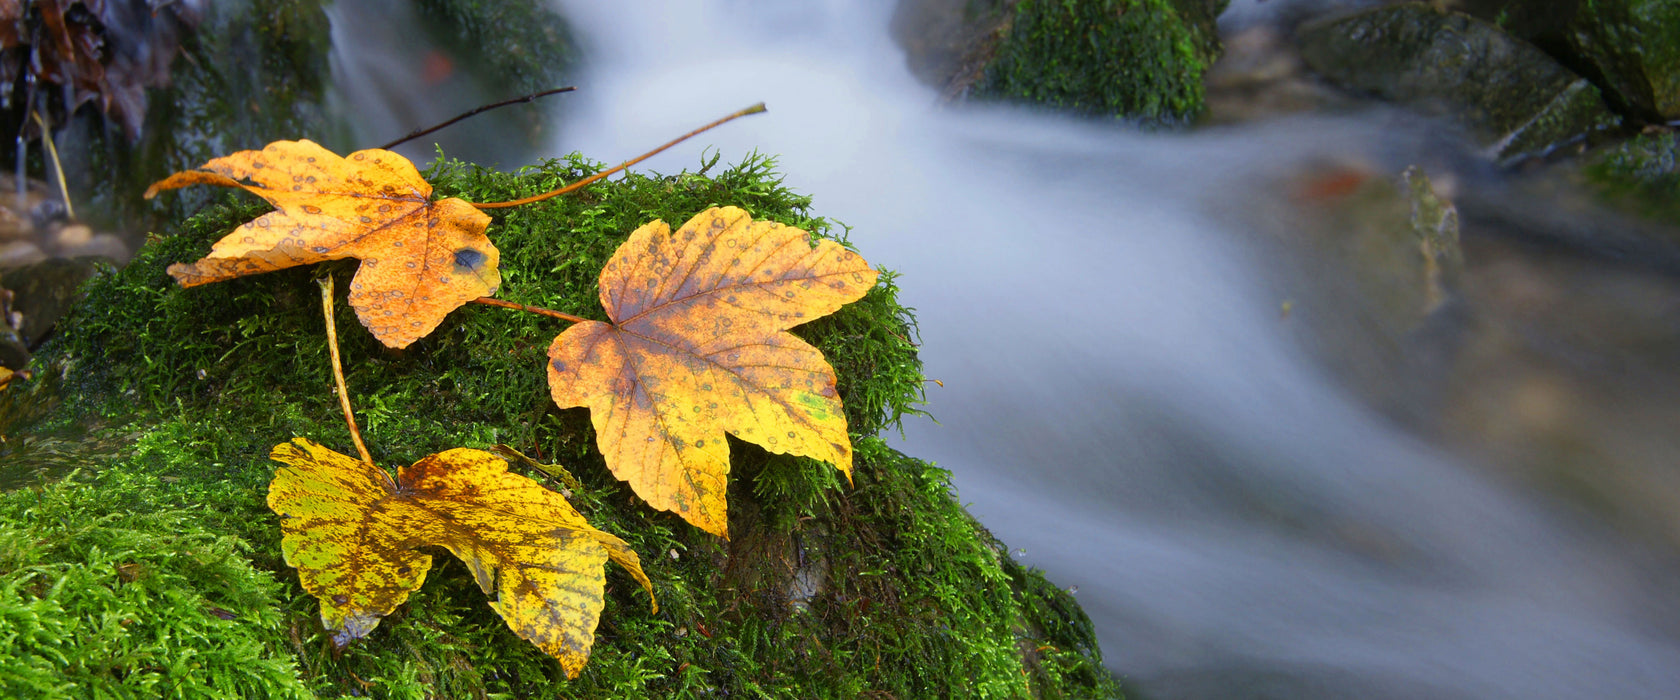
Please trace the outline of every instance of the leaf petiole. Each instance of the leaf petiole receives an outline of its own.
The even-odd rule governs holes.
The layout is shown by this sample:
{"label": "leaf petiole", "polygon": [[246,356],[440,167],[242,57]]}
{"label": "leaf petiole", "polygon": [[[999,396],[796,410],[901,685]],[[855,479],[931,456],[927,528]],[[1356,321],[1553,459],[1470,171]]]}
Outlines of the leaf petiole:
{"label": "leaf petiole", "polygon": [[692,137],[740,117],[767,111],[764,103],[760,102],[705,125],[633,159],[626,161],[615,167],[582,179],[572,184],[539,195],[505,202],[485,203],[471,203],[475,207],[481,209],[505,208],[534,203],[579,189],[601,179],[626,169],[644,160],[660,153]]}
{"label": "leaf petiole", "polygon": [[584,318],[546,308],[520,304],[490,297],[480,297],[472,300],[473,303],[502,307],[550,317],[574,323],[578,323],[590,320]]}
{"label": "leaf petiole", "polygon": [[[342,368],[336,333],[336,324],[333,312],[334,290],[334,281],[331,274],[316,280],[322,290],[322,300],[325,323],[333,371],[340,403],[353,441],[363,462],[371,466],[374,463],[356,424],[348,397],[347,389]],[[376,470],[383,474],[384,470]]]}

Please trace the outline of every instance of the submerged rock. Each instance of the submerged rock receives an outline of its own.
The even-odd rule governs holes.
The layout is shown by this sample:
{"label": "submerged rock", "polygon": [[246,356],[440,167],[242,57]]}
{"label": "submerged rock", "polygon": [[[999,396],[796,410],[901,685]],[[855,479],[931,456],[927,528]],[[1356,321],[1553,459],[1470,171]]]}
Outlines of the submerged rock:
{"label": "submerged rock", "polygon": [[[1090,622],[1069,594],[1010,561],[1005,548],[969,517],[952,496],[948,472],[888,448],[877,434],[918,405],[923,384],[909,312],[898,304],[889,274],[864,299],[794,331],[822,350],[836,370],[857,457],[852,485],[829,466],[732,443],[727,542],[649,508],[606,471],[585,409],[558,410],[547,396],[544,349],[561,327],[545,317],[474,305],[453,312],[437,332],[399,352],[388,351],[360,327],[340,297],[338,322],[350,393],[376,460],[389,468],[450,447],[507,444],[575,474],[570,500],[595,526],[622,537],[639,553],[661,603],[656,615],[635,581],[617,567],[608,570],[606,604],[589,664],[569,682],[557,662],[515,635],[490,609],[467,567],[441,557],[422,588],[367,638],[335,653],[316,605],[281,558],[279,522],[264,504],[272,446],[301,435],[345,451],[351,443],[331,388],[315,274],[349,275],[356,263],[345,261],[181,289],[164,273],[168,264],[195,259],[231,228],[265,209],[247,198],[206,210],[112,276],[100,277],[36,359],[42,378],[0,396],[0,484],[52,480],[70,463],[86,467],[80,476],[42,488],[0,495],[0,531],[32,543],[51,540],[57,522],[129,523],[111,513],[165,519],[193,550],[223,563],[210,571],[222,588],[201,586],[182,561],[136,552],[138,570],[158,572],[158,610],[136,621],[134,645],[171,634],[179,649],[88,665],[54,665],[53,655],[92,655],[92,605],[17,583],[38,567],[82,568],[124,564],[30,545],[24,570],[0,551],[0,602],[29,606],[54,632],[0,656],[0,695],[29,694],[13,677],[64,688],[103,684],[133,694],[125,679],[197,691],[224,677],[247,696],[520,697],[524,698],[747,697],[769,688],[786,697],[1113,697],[1119,692],[1102,664]],[[502,251],[503,297],[601,317],[595,278],[628,232],[654,217],[680,222],[712,203],[741,205],[755,216],[831,235],[837,230],[777,181],[762,158],[711,175],[626,176],[541,204],[497,211],[489,233]],[[512,175],[451,163],[427,173],[439,196],[504,201],[582,177],[598,167],[576,156]],[[157,659],[193,658],[201,667],[175,673]],[[63,403],[38,418],[25,408],[49,403],[48,393]],[[66,445],[61,436],[79,426],[96,427]],[[43,520],[36,503],[60,504]]]}
{"label": "submerged rock", "polygon": [[1563,67],[1539,49],[1503,33],[1496,27],[1463,14],[1442,11],[1427,5],[1409,3],[1371,9],[1351,15],[1321,19],[1300,26],[1297,37],[1303,57],[1317,71],[1343,86],[1391,100],[1449,113],[1462,120],[1491,155],[1506,162],[1541,154],[1620,124],[1591,83]]}
{"label": "submerged rock", "polygon": [[1307,69],[1292,41],[1280,28],[1265,24],[1258,24],[1223,38],[1223,54],[1205,75],[1207,111],[1203,121],[1210,124],[1239,123],[1288,114],[1334,109],[1352,101],[1346,95],[1313,76]]}
{"label": "submerged rock", "polygon": [[905,49],[910,70],[922,80],[938,87],[947,99],[968,98],[1033,104],[1085,115],[1133,120],[1148,124],[1183,124],[1198,117],[1205,108],[1202,76],[1220,53],[1214,18],[1224,5],[1216,0],[1095,0],[1070,4],[1051,0],[902,0],[893,19],[893,34]]}

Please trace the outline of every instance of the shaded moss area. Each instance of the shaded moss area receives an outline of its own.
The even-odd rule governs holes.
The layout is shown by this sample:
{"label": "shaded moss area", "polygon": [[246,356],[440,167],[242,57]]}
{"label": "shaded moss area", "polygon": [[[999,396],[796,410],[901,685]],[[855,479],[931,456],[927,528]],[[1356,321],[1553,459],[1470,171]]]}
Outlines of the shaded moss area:
{"label": "shaded moss area", "polygon": [[1022,101],[1088,115],[1132,119],[1148,124],[1182,124],[1197,118],[1205,108],[1202,76],[1218,55],[1218,42],[1212,20],[1219,8],[1199,0],[1185,0],[1178,4],[1164,0],[1021,0],[1014,7],[1012,18],[1000,31],[994,54],[972,94],[977,97]]}
{"label": "shaded moss area", "polygon": [[[128,268],[90,283],[87,297],[37,359],[47,380],[0,396],[0,479],[50,479],[71,463],[88,469],[52,485],[0,494],[0,528],[32,533],[67,522],[150,534],[152,545],[125,544],[96,555],[31,545],[26,555],[0,551],[0,605],[35,611],[34,628],[0,620],[0,640],[23,628],[42,640],[97,611],[87,603],[46,595],[74,567],[107,575],[106,589],[125,592],[121,566],[133,558],[155,573],[161,604],[141,623],[166,631],[182,647],[159,657],[172,661],[190,650],[228,648],[220,656],[194,651],[207,679],[234,678],[280,697],[300,687],[317,696],[428,697],[1110,697],[1119,691],[1101,664],[1089,621],[1066,593],[1013,563],[952,499],[947,472],[889,449],[875,435],[915,409],[923,386],[911,322],[888,275],[865,299],[795,331],[824,351],[836,368],[858,454],[852,486],[832,467],[731,441],[730,542],[708,536],[668,514],[652,512],[609,474],[595,449],[587,411],[556,409],[546,395],[544,350],[563,325],[543,317],[475,305],[456,311],[435,334],[398,353],[384,349],[362,329],[340,297],[338,316],[348,384],[376,461],[390,468],[451,447],[507,443],[534,457],[562,463],[583,483],[571,499],[595,526],[625,538],[642,557],[662,607],[656,616],[631,577],[609,566],[606,606],[589,666],[575,681],[497,618],[462,564],[442,556],[423,589],[364,640],[335,653],[311,599],[280,559],[278,519],[264,506],[272,445],[298,435],[347,451],[351,443],[334,399],[313,276],[328,271],[347,289],[354,260],[181,290],[165,275],[167,264],[198,258],[228,228],[262,211],[262,204],[228,197],[145,249]],[[502,253],[503,298],[603,318],[594,283],[599,269],[628,232],[653,217],[679,223],[709,205],[728,204],[829,237],[841,232],[809,211],[810,199],[784,189],[767,158],[755,157],[714,174],[632,175],[567,197],[496,213],[490,233]],[[427,173],[441,194],[488,202],[530,195],[598,170],[600,165],[575,156],[511,174],[446,162]],[[0,661],[0,696],[35,687],[46,697],[80,697],[83,676],[45,674],[37,661]],[[161,662],[137,661],[101,672],[118,694],[192,696],[169,685],[138,686]],[[51,518],[35,514],[43,502],[63,503]],[[162,524],[132,526],[112,513]],[[57,405],[43,414],[18,401]]]}

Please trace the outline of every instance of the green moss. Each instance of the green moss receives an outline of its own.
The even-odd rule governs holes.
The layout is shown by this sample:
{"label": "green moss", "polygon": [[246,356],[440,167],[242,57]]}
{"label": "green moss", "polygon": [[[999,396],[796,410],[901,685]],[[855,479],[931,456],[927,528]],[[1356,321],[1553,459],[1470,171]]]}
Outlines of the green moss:
{"label": "green moss", "polygon": [[[401,352],[387,351],[362,330],[341,298],[338,314],[348,383],[376,461],[392,467],[449,447],[505,444],[568,468],[580,483],[571,500],[597,527],[621,536],[641,554],[662,606],[654,615],[635,581],[609,566],[607,603],[590,663],[575,681],[494,615],[464,566],[444,556],[421,590],[367,638],[335,654],[319,620],[317,607],[279,557],[279,523],[264,505],[272,445],[302,435],[345,451],[351,445],[333,396],[313,275],[334,273],[345,290],[353,260],[181,290],[164,274],[168,263],[195,259],[232,226],[262,211],[263,205],[229,197],[145,249],[130,267],[89,284],[87,298],[37,358],[50,382],[0,396],[0,432],[13,444],[50,438],[68,444],[51,459],[25,449],[0,467],[0,480],[46,479],[77,454],[99,475],[82,488],[97,497],[114,484],[145,483],[122,512],[161,513],[225,542],[251,572],[245,579],[278,581],[243,605],[272,611],[274,624],[250,630],[252,657],[292,664],[316,696],[431,697],[1096,697],[1117,695],[1083,613],[1037,574],[1018,569],[952,499],[946,472],[890,450],[875,435],[917,408],[923,387],[913,325],[888,275],[865,299],[796,331],[832,358],[858,451],[852,486],[828,465],[779,456],[733,440],[729,541],[718,540],[640,502],[605,470],[584,410],[559,410],[547,397],[543,351],[564,325],[542,317],[475,305],[453,312],[436,333]],[[600,267],[630,231],[654,217],[680,223],[708,205],[727,204],[832,238],[845,232],[810,212],[810,199],[785,189],[768,159],[754,155],[735,167],[669,176],[632,174],[571,196],[495,213],[490,233],[502,253],[503,298],[602,318],[595,283]],[[529,195],[596,171],[601,165],[575,156],[511,174],[450,162],[427,172],[441,194],[489,202]],[[15,406],[19,396],[48,401],[58,405],[44,414]],[[95,509],[59,516],[64,522],[96,522]],[[80,616],[84,608],[67,606],[43,619]],[[115,451],[92,435],[124,435]],[[221,643],[215,633],[187,646]],[[63,683],[50,673],[30,682]]]}
{"label": "green moss", "polygon": [[1183,7],[1198,10],[1187,14],[1207,15],[1200,24],[1168,0],[1021,0],[1015,6],[1012,21],[1006,25],[985,74],[973,90],[976,97],[1021,101],[1091,115],[1137,120],[1147,124],[1180,124],[1192,120],[1204,110],[1203,76],[1219,50],[1209,8],[1191,0]]}
{"label": "green moss", "polygon": [[114,471],[94,478],[68,480],[40,490],[14,492],[0,496],[0,648],[0,693],[8,697],[57,698],[87,697],[146,698],[309,697],[282,638],[281,586],[270,571],[256,570],[246,558],[248,542],[205,525],[192,511],[155,507],[165,486],[155,478]]}

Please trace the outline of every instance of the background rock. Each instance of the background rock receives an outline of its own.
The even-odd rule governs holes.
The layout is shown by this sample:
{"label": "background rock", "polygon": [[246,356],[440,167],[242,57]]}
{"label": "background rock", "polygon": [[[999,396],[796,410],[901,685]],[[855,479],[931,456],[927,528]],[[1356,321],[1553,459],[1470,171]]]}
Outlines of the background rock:
{"label": "background rock", "polygon": [[1427,5],[1407,3],[1309,22],[1298,29],[1298,41],[1303,57],[1315,70],[1343,86],[1423,108],[1449,112],[1462,120],[1491,154],[1505,161],[1541,154],[1620,124],[1591,83],[1569,71],[1537,48],[1501,32],[1497,27],[1458,13],[1442,11]]}
{"label": "background rock", "polygon": [[925,82],[938,86],[948,100],[961,97],[1038,105],[1084,115],[1126,119],[1148,124],[1183,124],[1195,119],[1205,109],[1202,76],[1220,52],[1214,19],[1224,3],[1212,0],[1095,0],[1073,4],[1047,0],[902,0],[894,17],[893,34],[905,48],[910,69]]}
{"label": "background rock", "polygon": [[1464,3],[1466,10],[1485,20],[1498,22],[1507,31],[1540,47],[1568,67],[1596,83],[1611,106],[1636,122],[1651,123],[1680,119],[1680,4],[1667,0],[1472,0]]}

